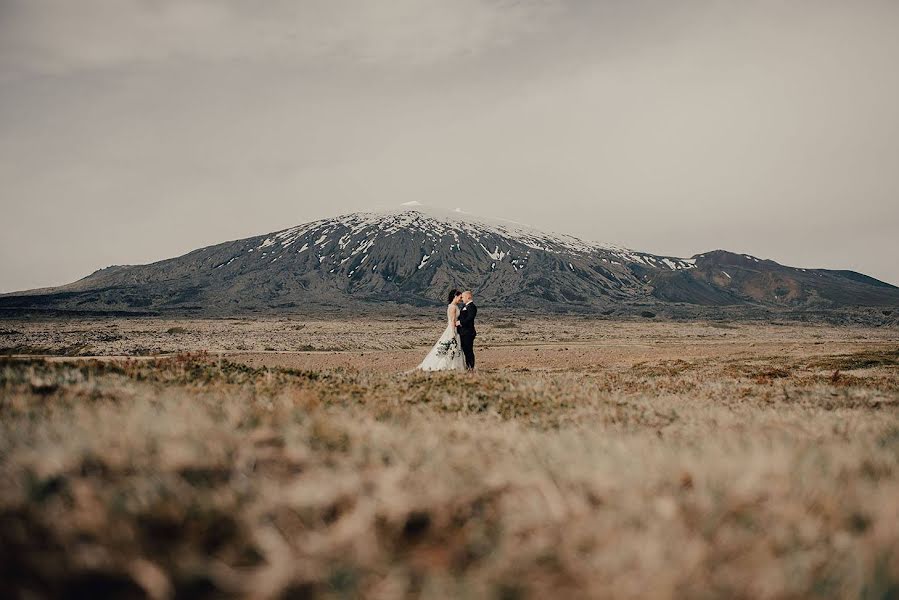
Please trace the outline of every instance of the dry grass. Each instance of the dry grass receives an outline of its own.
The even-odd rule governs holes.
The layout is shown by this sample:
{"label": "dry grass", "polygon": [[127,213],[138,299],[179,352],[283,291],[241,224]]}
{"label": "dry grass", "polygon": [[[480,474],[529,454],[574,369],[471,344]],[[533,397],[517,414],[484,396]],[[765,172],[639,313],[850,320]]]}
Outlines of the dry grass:
{"label": "dry grass", "polygon": [[[421,351],[378,351],[378,335],[392,336],[396,323],[372,323],[358,351],[195,353],[153,358],[79,359],[9,358],[0,363],[0,595],[123,597],[398,598],[706,598],[895,597],[899,590],[899,348],[895,330],[721,327],[698,324],[593,324],[562,322],[553,331],[539,322],[484,331],[481,373],[476,376],[404,374]],[[119,322],[110,350],[152,346],[146,340],[204,335],[213,348],[234,340],[215,336],[218,323]],[[110,322],[53,324],[15,323],[10,329],[42,346],[67,346],[104,332]],[[348,348],[356,333],[346,324],[280,323],[293,344]],[[242,340],[277,345],[285,341],[263,336],[273,325],[247,322]],[[405,330],[406,344],[428,339],[433,331],[412,324]],[[152,333],[129,333],[152,325]]]}

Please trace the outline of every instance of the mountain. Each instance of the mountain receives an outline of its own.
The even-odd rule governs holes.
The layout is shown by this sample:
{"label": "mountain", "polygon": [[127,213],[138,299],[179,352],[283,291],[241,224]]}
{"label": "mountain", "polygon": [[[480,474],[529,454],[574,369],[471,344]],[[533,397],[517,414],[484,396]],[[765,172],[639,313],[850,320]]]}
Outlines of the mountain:
{"label": "mountain", "polygon": [[483,219],[459,212],[444,212],[415,205],[380,213],[357,213],[313,222],[270,234],[205,247],[176,258],[145,265],[108,267],[66,286],[0,295],[0,313],[13,314],[44,311],[90,313],[189,313],[205,315],[371,309],[386,302],[425,307],[443,303],[446,291],[452,287],[473,289],[481,304],[539,310],[614,313],[638,312],[649,307],[746,307],[798,310],[899,306],[899,288],[852,271],[794,268],[746,255],[717,250],[685,258],[660,256],[543,232],[510,221]]}

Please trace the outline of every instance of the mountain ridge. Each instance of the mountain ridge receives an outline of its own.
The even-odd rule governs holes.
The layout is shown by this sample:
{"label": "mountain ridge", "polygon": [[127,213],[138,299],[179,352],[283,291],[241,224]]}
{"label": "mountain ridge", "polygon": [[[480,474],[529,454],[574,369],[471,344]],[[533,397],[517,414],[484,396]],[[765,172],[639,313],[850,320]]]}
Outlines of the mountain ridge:
{"label": "mountain ridge", "polygon": [[0,311],[7,314],[34,311],[218,314],[303,312],[311,307],[347,307],[376,301],[423,307],[441,304],[449,287],[472,288],[484,304],[552,312],[569,311],[603,314],[685,305],[705,308],[741,306],[756,309],[811,310],[899,306],[899,288],[854,271],[794,268],[746,254],[715,250],[685,258],[658,255],[539,230],[513,221],[478,217],[462,212],[407,205],[395,210],[353,213],[309,222],[283,230],[202,247],[180,256],[142,265],[114,265],[62,286],[0,295]]}

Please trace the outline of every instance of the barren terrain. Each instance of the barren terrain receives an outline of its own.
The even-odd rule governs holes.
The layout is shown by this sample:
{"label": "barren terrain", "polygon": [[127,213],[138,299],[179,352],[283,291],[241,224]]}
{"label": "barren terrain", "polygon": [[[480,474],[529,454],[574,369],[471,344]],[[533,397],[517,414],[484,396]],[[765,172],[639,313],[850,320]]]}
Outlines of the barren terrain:
{"label": "barren terrain", "polygon": [[899,586],[899,329],[725,322],[665,323],[568,318],[486,319],[479,326],[477,375],[411,372],[441,330],[439,319],[317,321],[274,319],[0,321],[0,414],[0,596],[344,598],[703,598],[896,597]]}

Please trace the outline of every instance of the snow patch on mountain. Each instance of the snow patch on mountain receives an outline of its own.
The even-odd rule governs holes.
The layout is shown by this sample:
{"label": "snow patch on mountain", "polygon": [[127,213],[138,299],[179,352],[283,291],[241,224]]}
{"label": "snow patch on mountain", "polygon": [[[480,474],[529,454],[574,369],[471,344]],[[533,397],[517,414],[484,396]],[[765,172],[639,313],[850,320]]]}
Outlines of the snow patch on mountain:
{"label": "snow patch on mountain", "polygon": [[[515,252],[512,247],[503,247],[494,240],[516,243],[531,251],[568,256],[574,255],[597,256],[613,265],[635,264],[654,269],[681,270],[696,268],[695,259],[656,256],[613,245],[584,240],[570,235],[543,232],[521,223],[509,220],[478,217],[457,209],[450,211],[428,207],[416,201],[404,203],[400,210],[355,213],[296,226],[267,236],[255,249],[265,249],[269,252],[287,248],[298,242],[302,242],[301,252],[313,246],[321,248],[334,247],[337,254],[329,257],[344,263],[348,246],[355,246],[349,256],[370,252],[379,239],[386,239],[399,234],[422,236],[422,242],[435,245],[449,237],[453,241],[447,246],[451,253],[461,250],[461,236],[473,239],[494,262],[501,262]],[[516,272],[523,268],[523,261],[512,264]]]}

